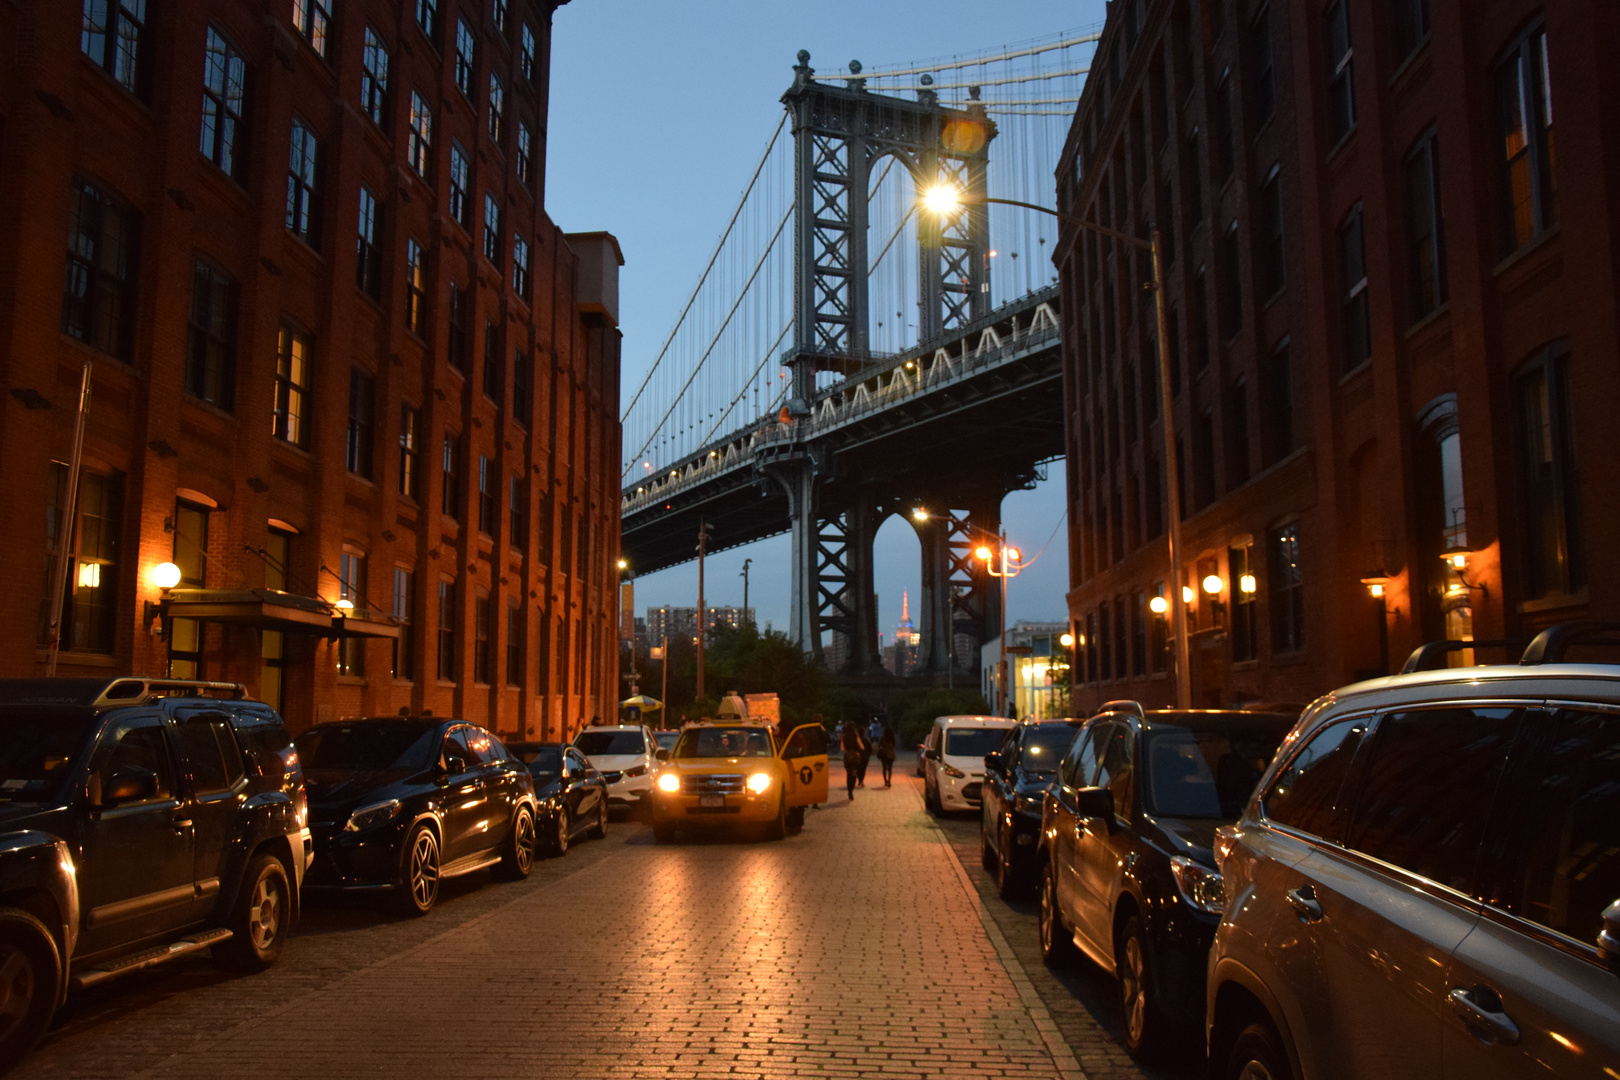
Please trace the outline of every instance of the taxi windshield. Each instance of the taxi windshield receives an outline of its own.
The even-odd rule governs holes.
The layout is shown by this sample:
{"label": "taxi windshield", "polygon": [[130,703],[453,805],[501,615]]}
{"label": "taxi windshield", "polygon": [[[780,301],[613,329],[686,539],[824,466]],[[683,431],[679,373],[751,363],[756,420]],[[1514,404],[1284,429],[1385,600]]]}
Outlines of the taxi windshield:
{"label": "taxi windshield", "polygon": [[775,754],[768,729],[756,727],[725,727],[715,726],[690,728],[682,733],[670,755],[674,759],[753,757],[771,757]]}

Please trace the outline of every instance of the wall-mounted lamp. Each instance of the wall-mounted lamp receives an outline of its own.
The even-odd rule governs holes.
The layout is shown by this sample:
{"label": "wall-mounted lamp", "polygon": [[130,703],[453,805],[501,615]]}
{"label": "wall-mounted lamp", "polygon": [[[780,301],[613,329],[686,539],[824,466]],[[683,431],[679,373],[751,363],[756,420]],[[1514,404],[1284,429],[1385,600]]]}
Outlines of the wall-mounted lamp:
{"label": "wall-mounted lamp", "polygon": [[[160,619],[162,614],[162,605],[169,591],[181,581],[181,569],[172,562],[166,561],[155,566],[151,572],[151,582],[160,590],[160,599],[156,602],[148,600],[143,603],[143,625],[150,629],[154,620]],[[159,637],[165,636],[161,627],[158,632]]]}
{"label": "wall-mounted lamp", "polygon": [[1374,598],[1382,598],[1385,594],[1386,587],[1388,583],[1388,576],[1381,568],[1360,579],[1361,583],[1367,587],[1369,595]]}
{"label": "wall-mounted lamp", "polygon": [[1064,633],[1060,638],[1061,645],[1065,648],[1072,648],[1075,642],[1075,638],[1073,634],[1069,633]]}
{"label": "wall-mounted lamp", "polygon": [[1156,595],[1149,600],[1149,608],[1157,616],[1164,616],[1168,610],[1169,605],[1165,597]]}
{"label": "wall-mounted lamp", "polygon": [[1196,598],[1195,590],[1190,586],[1183,586],[1181,591],[1184,604],[1192,604]]}
{"label": "wall-mounted lamp", "polygon": [[1239,581],[1239,591],[1244,594],[1249,595],[1253,595],[1257,589],[1257,584],[1255,576],[1249,573],[1245,573],[1240,576]]}
{"label": "wall-mounted lamp", "polygon": [[1489,592],[1488,587],[1482,583],[1477,584],[1469,581],[1462,572],[1467,569],[1472,552],[1468,549],[1457,545],[1452,545],[1443,552],[1441,557],[1462,589],[1452,587],[1447,590],[1448,594],[1460,595],[1472,590],[1477,590],[1488,596]]}
{"label": "wall-mounted lamp", "polygon": [[1201,584],[1204,592],[1213,596],[1219,595],[1224,590],[1224,581],[1217,575],[1211,574],[1204,577]]}
{"label": "wall-mounted lamp", "polygon": [[354,606],[353,602],[347,599],[339,599],[334,603],[334,607],[345,617],[354,610]]}

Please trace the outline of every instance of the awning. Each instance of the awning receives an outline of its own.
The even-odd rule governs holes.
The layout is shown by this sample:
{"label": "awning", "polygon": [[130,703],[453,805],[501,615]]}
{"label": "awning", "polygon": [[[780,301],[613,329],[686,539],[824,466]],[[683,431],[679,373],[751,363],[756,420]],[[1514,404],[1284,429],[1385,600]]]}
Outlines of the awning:
{"label": "awning", "polygon": [[173,588],[166,593],[158,605],[158,612],[165,619],[183,618],[206,622],[328,637],[378,637],[398,639],[400,627],[390,620],[355,613],[339,614],[327,600],[268,589]]}

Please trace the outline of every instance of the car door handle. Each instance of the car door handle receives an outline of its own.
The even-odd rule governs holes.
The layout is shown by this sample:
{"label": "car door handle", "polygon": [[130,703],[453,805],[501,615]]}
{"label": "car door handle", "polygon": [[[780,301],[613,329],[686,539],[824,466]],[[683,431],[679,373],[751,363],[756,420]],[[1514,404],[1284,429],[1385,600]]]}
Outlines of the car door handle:
{"label": "car door handle", "polygon": [[1313,886],[1305,885],[1288,891],[1285,895],[1287,901],[1294,909],[1302,921],[1311,922],[1320,920],[1323,916],[1321,905],[1316,898]]}
{"label": "car door handle", "polygon": [[192,827],[193,822],[190,818],[182,817],[177,815],[171,819],[172,828],[177,832],[182,832],[187,829]]}
{"label": "car door handle", "polygon": [[1520,1037],[1519,1028],[1502,1009],[1501,997],[1487,987],[1458,987],[1448,991],[1447,1000],[1452,1010],[1476,1038],[1487,1044],[1517,1045]]}

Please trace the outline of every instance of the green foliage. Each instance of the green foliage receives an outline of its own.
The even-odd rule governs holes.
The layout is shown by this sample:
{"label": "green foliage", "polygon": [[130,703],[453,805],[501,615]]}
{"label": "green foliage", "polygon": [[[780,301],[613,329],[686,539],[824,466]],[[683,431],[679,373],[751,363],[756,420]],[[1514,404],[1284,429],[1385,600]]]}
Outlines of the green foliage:
{"label": "green foliage", "polygon": [[918,688],[903,690],[896,694],[889,707],[890,724],[895,729],[898,745],[904,748],[913,748],[925,738],[934,718],[947,715],[983,715],[991,713],[991,706],[977,689]]}

